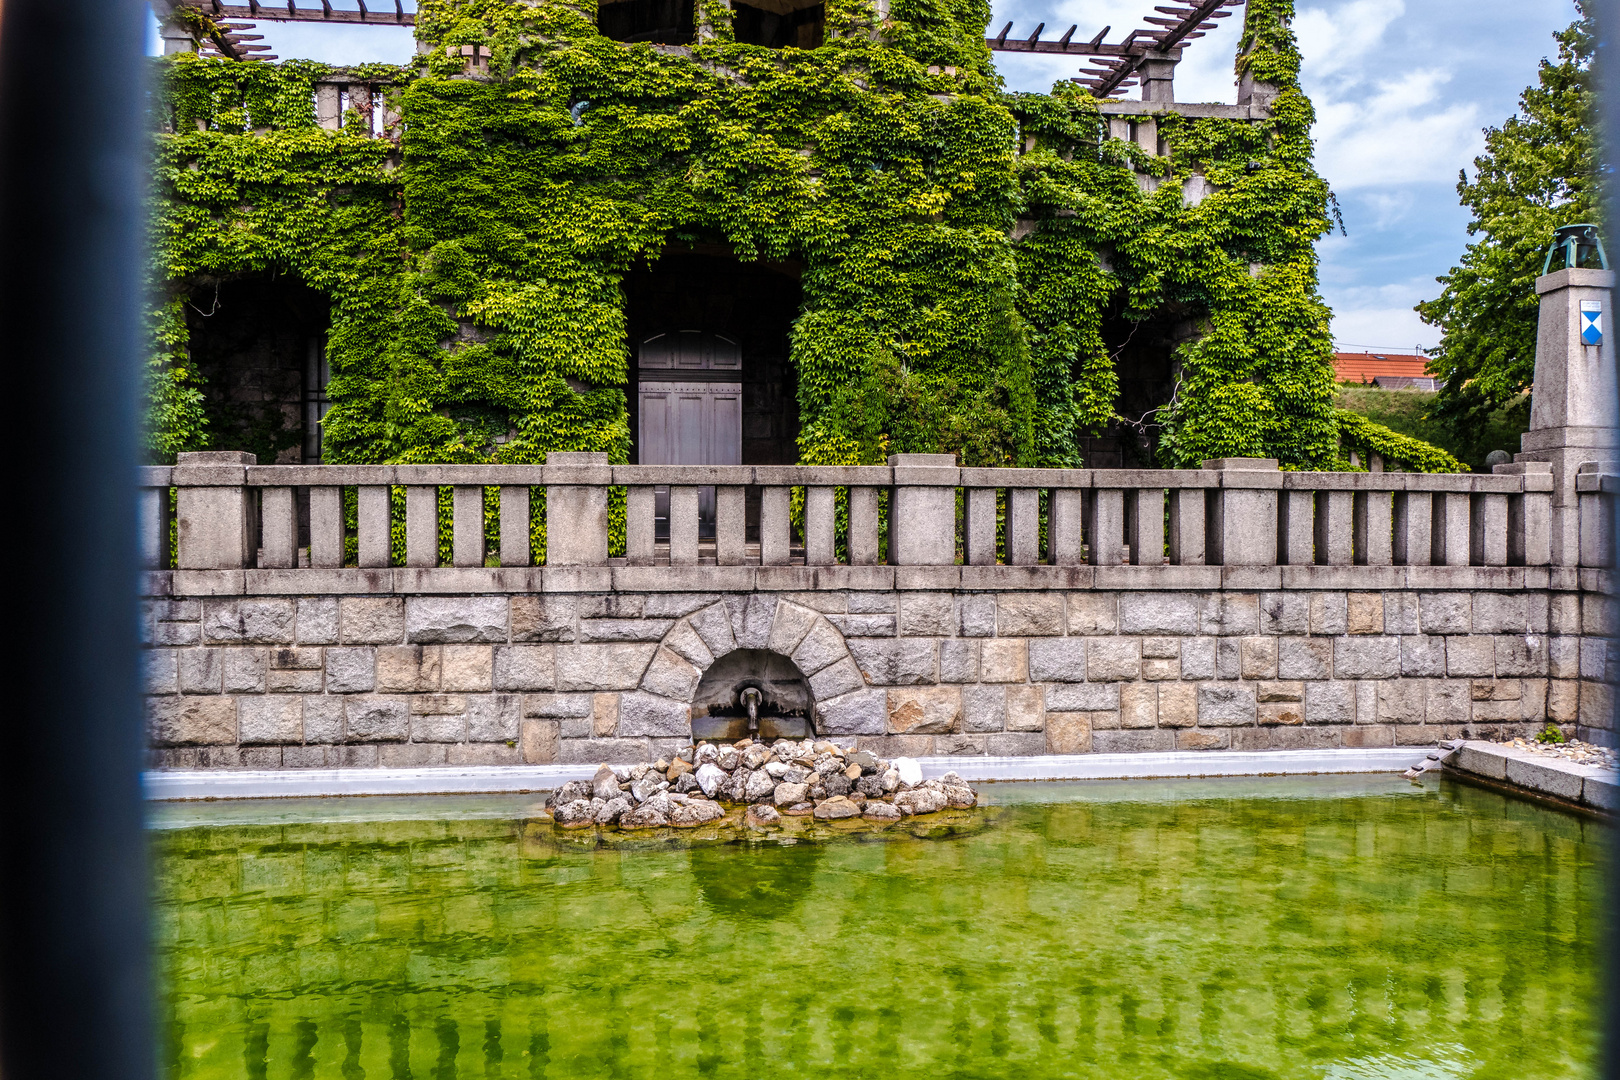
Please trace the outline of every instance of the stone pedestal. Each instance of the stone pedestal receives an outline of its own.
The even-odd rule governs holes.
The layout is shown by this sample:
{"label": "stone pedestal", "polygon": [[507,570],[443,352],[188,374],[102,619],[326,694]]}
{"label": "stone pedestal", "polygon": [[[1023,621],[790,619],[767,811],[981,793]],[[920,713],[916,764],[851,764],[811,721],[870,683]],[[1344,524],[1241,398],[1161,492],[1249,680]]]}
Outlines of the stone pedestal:
{"label": "stone pedestal", "polygon": [[[1517,462],[1546,462],[1553,471],[1550,545],[1552,565],[1571,566],[1579,565],[1580,533],[1575,478],[1582,464],[1619,459],[1616,421],[1617,383],[1613,342],[1611,293],[1616,275],[1610,271],[1569,268],[1540,277],[1536,284],[1540,305],[1530,430],[1523,435]],[[1600,345],[1586,344],[1582,338],[1582,303],[1600,305],[1604,333]]]}

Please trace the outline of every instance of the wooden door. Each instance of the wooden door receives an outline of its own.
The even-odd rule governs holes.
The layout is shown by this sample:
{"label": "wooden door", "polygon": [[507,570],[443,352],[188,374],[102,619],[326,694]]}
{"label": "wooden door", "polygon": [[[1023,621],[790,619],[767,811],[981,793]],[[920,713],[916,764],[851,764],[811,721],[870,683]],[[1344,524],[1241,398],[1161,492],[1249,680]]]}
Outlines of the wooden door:
{"label": "wooden door", "polygon": [[[742,397],[740,381],[727,381],[725,373],[740,373],[741,359],[738,344],[718,335],[693,332],[658,334],[644,341],[640,352],[639,415],[639,462],[643,464],[732,465],[741,464]],[[700,536],[714,536],[714,488],[705,486],[700,492]],[[656,497],[657,535],[668,536],[668,489],[659,488]]]}

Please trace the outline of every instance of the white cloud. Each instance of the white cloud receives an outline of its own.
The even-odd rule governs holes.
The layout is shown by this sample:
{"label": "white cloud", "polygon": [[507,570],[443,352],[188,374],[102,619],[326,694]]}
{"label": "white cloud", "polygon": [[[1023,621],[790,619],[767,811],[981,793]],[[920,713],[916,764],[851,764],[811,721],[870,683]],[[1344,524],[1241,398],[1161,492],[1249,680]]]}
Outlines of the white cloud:
{"label": "white cloud", "polygon": [[1338,190],[1452,180],[1458,170],[1484,147],[1478,106],[1466,101],[1444,102],[1440,88],[1453,77],[1446,70],[1414,70],[1343,99],[1324,94],[1317,99],[1318,123],[1313,133],[1317,146],[1317,168]]}
{"label": "white cloud", "polygon": [[1388,27],[1406,13],[1404,0],[1355,0],[1332,8],[1306,8],[1298,13],[1293,26],[1305,61],[1307,77],[1321,79],[1342,72],[1358,70],[1362,60],[1380,44]]}

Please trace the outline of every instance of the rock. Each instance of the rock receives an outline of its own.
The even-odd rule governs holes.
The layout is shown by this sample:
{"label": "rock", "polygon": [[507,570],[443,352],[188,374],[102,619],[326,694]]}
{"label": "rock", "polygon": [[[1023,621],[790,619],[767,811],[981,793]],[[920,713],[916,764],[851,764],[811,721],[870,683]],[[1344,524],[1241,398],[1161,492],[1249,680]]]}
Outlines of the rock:
{"label": "rock", "polygon": [[846,797],[851,802],[860,807],[868,801],[866,796],[858,792],[851,791]]}
{"label": "rock", "polygon": [[752,737],[745,737],[732,744],[739,752],[745,750],[754,744]]}
{"label": "rock", "polygon": [[651,767],[644,763],[639,763],[630,767],[630,777],[632,782],[642,780]]}
{"label": "rock", "polygon": [[684,794],[700,790],[698,780],[693,772],[682,773],[673,786],[673,791]]}
{"label": "rock", "polygon": [[754,803],[768,800],[772,798],[776,784],[775,780],[768,773],[761,769],[748,773],[744,789],[744,801]]}
{"label": "rock", "polygon": [[829,797],[825,785],[815,782],[811,782],[808,787],[809,799],[814,802],[819,802]]}
{"label": "rock", "polygon": [[784,760],[791,756],[797,749],[797,743],[790,740],[780,739],[772,745],[771,748],[778,758]]}
{"label": "rock", "polygon": [[901,812],[894,805],[878,800],[873,800],[866,803],[863,808],[862,817],[868,820],[877,821],[891,821],[898,820],[901,816]]}
{"label": "rock", "polygon": [[666,777],[672,784],[693,771],[693,766],[685,760],[678,758],[666,769]]}
{"label": "rock", "polygon": [[620,785],[611,767],[607,765],[601,765],[592,780],[593,796],[606,800],[611,800],[617,797],[621,791]]}
{"label": "rock", "polygon": [[630,791],[637,803],[644,803],[655,792],[659,790],[661,785],[666,786],[668,782],[660,774],[649,770],[643,776],[632,783]]}
{"label": "rock", "polygon": [[861,777],[863,770],[859,765],[853,764],[849,764],[843,771],[843,775],[852,782],[857,780]]}
{"label": "rock", "polygon": [[554,822],[564,828],[578,828],[594,825],[594,817],[590,800],[583,798],[577,798],[563,802],[559,802],[554,811]]}
{"label": "rock", "polygon": [[[710,760],[699,765],[695,774],[698,785],[705,795],[713,798],[721,782],[726,778],[727,774]],[[701,759],[703,749],[708,749],[707,745],[698,752]]]}
{"label": "rock", "polygon": [[802,783],[793,783],[784,781],[775,787],[773,793],[773,799],[775,806],[779,808],[794,805],[804,802],[808,795],[808,786]]}
{"label": "rock", "polygon": [[607,804],[608,800],[597,797],[592,797],[590,801],[593,815],[600,810]]}
{"label": "rock", "polygon": [[632,807],[630,800],[622,795],[620,795],[606,802],[604,806],[598,809],[594,816],[595,824],[605,826],[615,824],[624,813],[629,811]]}
{"label": "rock", "polygon": [[721,785],[720,792],[720,797],[739,803],[747,802],[746,791],[747,782],[750,774],[745,770],[739,768],[728,776],[728,780]]}
{"label": "rock", "polygon": [[876,771],[879,761],[871,752],[862,750],[848,755],[847,759],[851,765],[860,767],[864,774]]}
{"label": "rock", "polygon": [[813,768],[815,761],[815,755],[803,751],[799,751],[794,754],[791,759],[792,763],[807,770]]}
{"label": "rock", "polygon": [[560,787],[555,795],[555,804],[559,806],[563,804],[579,800],[589,800],[593,794],[593,785],[587,781],[569,781]]}
{"label": "rock", "polygon": [[902,757],[894,759],[893,768],[898,772],[900,782],[914,787],[920,785],[923,779],[920,765],[914,758],[906,757]]}
{"label": "rock", "polygon": [[819,741],[814,743],[812,749],[815,754],[820,755],[824,754],[835,755],[840,755],[842,750],[834,744],[826,741]]}
{"label": "rock", "polygon": [[669,824],[678,828],[691,828],[724,818],[724,810],[715,802],[704,800],[690,802],[674,808],[668,815]]}
{"label": "rock", "polygon": [[614,765],[612,768],[616,778],[622,785],[628,783],[631,779],[628,766],[618,765]]}
{"label": "rock", "polygon": [[814,804],[808,801],[804,801],[782,809],[781,811],[784,815],[791,816],[809,816],[813,814],[814,808]]}
{"label": "rock", "polygon": [[666,792],[658,792],[651,796],[642,804],[641,809],[655,811],[668,817],[675,805]]}
{"label": "rock", "polygon": [[882,798],[886,793],[882,778],[874,775],[867,775],[857,780],[854,786],[857,791],[870,798]]}
{"label": "rock", "polygon": [[821,754],[815,760],[814,771],[819,774],[825,776],[841,770],[842,762],[831,754]]}
{"label": "rock", "polygon": [[766,746],[756,744],[747,749],[742,758],[742,765],[751,770],[762,768],[775,757]]}
{"label": "rock", "polygon": [[652,768],[659,772],[667,772],[670,766],[669,760],[661,758],[653,764]]}
{"label": "rock", "polygon": [[892,793],[899,789],[901,781],[899,771],[892,767],[883,773],[881,779],[882,787],[885,793]]}
{"label": "rock", "polygon": [[789,771],[790,766],[781,761],[770,761],[764,767],[765,771],[771,776],[779,780]]}
{"label": "rock", "polygon": [[778,825],[782,816],[775,807],[765,804],[757,804],[749,806],[744,819],[746,825],[756,828],[766,828]]}
{"label": "rock", "polygon": [[964,783],[955,785],[946,785],[943,790],[950,807],[964,809],[968,809],[976,806],[976,793]]}
{"label": "rock", "polygon": [[622,813],[618,824],[621,829],[638,829],[665,826],[669,824],[667,817],[659,811],[645,807],[639,807]]}
{"label": "rock", "polygon": [[685,763],[689,765],[693,765],[695,754],[695,747],[685,747],[677,755],[677,760]]}
{"label": "rock", "polygon": [[721,746],[718,751],[715,763],[721,768],[729,772],[735,769],[740,761],[740,756],[737,750],[731,746]]}
{"label": "rock", "polygon": [[903,791],[895,796],[894,805],[900,812],[908,816],[932,813],[944,809],[949,801],[942,791],[929,788],[918,788],[910,791]]}
{"label": "rock", "polygon": [[700,768],[702,764],[715,761],[718,755],[718,748],[710,743],[705,743],[697,747],[695,759]]}
{"label": "rock", "polygon": [[825,788],[829,797],[846,796],[850,791],[852,786],[850,779],[841,773],[834,773],[826,777],[821,786]]}
{"label": "rock", "polygon": [[809,770],[796,765],[789,768],[780,778],[783,782],[792,783],[805,783],[811,775]]}
{"label": "rock", "polygon": [[858,816],[861,812],[859,807],[841,796],[836,796],[816,804],[813,812],[816,819],[829,820],[840,820]]}

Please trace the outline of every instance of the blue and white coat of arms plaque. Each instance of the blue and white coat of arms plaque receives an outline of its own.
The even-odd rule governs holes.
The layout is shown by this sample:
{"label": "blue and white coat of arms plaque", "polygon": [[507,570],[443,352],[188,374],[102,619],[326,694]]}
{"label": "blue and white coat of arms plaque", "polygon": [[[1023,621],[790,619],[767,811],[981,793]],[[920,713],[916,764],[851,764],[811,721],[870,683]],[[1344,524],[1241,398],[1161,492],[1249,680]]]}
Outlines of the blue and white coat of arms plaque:
{"label": "blue and white coat of arms plaque", "polygon": [[1589,346],[1597,346],[1602,344],[1603,337],[1602,314],[1602,301],[1582,300],[1580,304],[1580,335],[1582,343]]}

